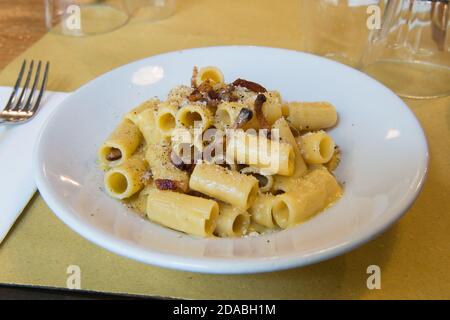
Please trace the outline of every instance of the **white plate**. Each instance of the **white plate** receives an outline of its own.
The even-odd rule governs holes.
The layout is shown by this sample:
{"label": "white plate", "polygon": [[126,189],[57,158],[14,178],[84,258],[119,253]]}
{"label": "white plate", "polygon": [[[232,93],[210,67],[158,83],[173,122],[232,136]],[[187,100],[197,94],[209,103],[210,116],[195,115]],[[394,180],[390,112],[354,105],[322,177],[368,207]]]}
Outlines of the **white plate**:
{"label": "white plate", "polygon": [[[360,72],[332,61],[311,55],[280,49],[235,46],[204,48],[175,52],[152,57],[123,66],[88,83],[64,101],[53,114],[41,132],[35,153],[35,177],[42,196],[56,215],[75,231],[95,243],[118,254],[146,263],[170,268],[209,273],[249,273],[271,271],[306,265],[342,254],[373,238],[397,220],[409,207],[418,194],[424,181],[428,162],[428,150],[423,131],[413,114],[399,98],[379,83]],[[286,100],[312,101],[323,100],[333,102],[339,113],[339,125],[330,132],[342,150],[342,161],[336,175],[345,187],[345,195],[336,205],[303,224],[289,230],[264,236],[238,239],[199,239],[162,227],[139,217],[102,191],[102,174],[96,167],[96,150],[121,119],[124,113],[145,100],[155,96],[165,98],[169,90],[176,85],[189,83],[193,65],[215,65],[222,69],[228,82],[240,77],[261,83],[267,88],[279,90]]]}

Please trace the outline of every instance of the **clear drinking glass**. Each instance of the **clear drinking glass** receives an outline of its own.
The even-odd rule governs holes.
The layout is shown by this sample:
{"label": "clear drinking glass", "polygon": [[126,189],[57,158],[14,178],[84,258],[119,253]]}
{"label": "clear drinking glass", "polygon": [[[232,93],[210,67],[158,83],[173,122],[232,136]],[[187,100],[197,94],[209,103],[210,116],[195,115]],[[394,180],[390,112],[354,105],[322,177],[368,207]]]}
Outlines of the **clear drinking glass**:
{"label": "clear drinking glass", "polygon": [[134,21],[153,21],[162,20],[167,18],[174,14],[176,10],[176,0],[126,0],[129,9],[132,14]]}
{"label": "clear drinking glass", "polygon": [[50,31],[72,36],[83,36],[99,34],[114,30],[124,25],[129,19],[128,9],[124,0],[45,0],[45,8],[46,26]]}
{"label": "clear drinking glass", "polygon": [[429,98],[450,95],[450,9],[448,0],[389,0],[385,9],[381,29],[372,31],[367,48],[361,63],[362,70],[385,84],[400,96],[414,98]]}
{"label": "clear drinking glass", "polygon": [[349,65],[354,67],[358,65],[366,44],[372,25],[373,16],[379,8],[380,0],[301,0],[300,24],[302,37],[301,42],[302,50],[327,57]]}

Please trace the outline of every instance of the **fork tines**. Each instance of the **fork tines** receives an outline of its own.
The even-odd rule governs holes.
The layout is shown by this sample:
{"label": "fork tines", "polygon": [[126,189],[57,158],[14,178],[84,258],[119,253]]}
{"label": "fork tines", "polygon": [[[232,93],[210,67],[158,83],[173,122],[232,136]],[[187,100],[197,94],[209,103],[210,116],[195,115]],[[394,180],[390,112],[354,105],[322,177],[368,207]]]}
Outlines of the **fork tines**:
{"label": "fork tines", "polygon": [[[10,97],[4,109],[0,112],[0,116],[10,121],[22,121],[26,120],[34,115],[39,107],[45,88],[47,81],[49,69],[49,61],[45,62],[45,65],[43,75],[41,76],[42,61],[37,62],[36,72],[35,69],[35,61],[33,60],[28,64],[26,60],[24,60],[21,67],[19,74]],[[24,82],[22,81],[26,73],[26,76]]]}

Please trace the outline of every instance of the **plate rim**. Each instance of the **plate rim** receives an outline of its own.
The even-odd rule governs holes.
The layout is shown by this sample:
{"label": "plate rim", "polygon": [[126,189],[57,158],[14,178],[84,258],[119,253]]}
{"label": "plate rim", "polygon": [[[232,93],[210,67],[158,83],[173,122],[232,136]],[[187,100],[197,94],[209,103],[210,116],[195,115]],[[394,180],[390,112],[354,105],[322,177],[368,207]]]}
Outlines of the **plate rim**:
{"label": "plate rim", "polygon": [[415,177],[414,182],[415,190],[400,204],[398,209],[391,213],[388,217],[371,228],[365,228],[358,233],[354,233],[351,240],[334,247],[300,256],[295,254],[287,254],[274,258],[250,258],[240,257],[238,262],[227,258],[208,257],[192,258],[138,248],[130,243],[125,250],[121,249],[124,240],[118,239],[89,224],[82,223],[73,217],[72,209],[66,207],[62,201],[52,196],[52,192],[46,183],[45,177],[42,171],[40,147],[42,143],[42,138],[52,120],[58,112],[59,108],[53,110],[40,129],[33,151],[33,174],[38,189],[42,197],[53,213],[71,229],[86,239],[98,246],[121,256],[147,264],[171,269],[210,274],[247,274],[279,271],[308,265],[333,258],[361,246],[384,232],[403,216],[413,205],[423,189],[428,175],[430,158],[427,138],[419,120],[405,102],[392,91],[377,80],[358,70],[332,60],[306,52],[288,49],[264,46],[244,45],[232,45],[228,46],[209,46],[171,51],[158,54],[135,60],[110,70],[90,80],[71,93],[64,101],[70,100],[72,96],[93,82],[118,70],[149,59],[179,53],[213,49],[258,49],[310,56],[314,58],[338,65],[369,79],[399,101],[405,111],[411,115],[421,136],[425,153],[423,166],[420,170],[420,174]]}

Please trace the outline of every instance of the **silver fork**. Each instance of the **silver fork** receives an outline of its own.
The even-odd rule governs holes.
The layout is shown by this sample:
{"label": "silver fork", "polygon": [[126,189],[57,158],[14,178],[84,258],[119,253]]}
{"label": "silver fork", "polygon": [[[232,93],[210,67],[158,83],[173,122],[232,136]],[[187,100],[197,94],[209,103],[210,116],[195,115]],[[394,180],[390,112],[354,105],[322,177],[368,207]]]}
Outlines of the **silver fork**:
{"label": "silver fork", "polygon": [[12,92],[4,109],[0,113],[0,124],[15,124],[24,123],[32,119],[37,112],[46,86],[49,70],[49,62],[46,62],[44,72],[42,78],[41,75],[42,61],[38,62],[32,85],[30,88],[30,83],[33,75],[35,62],[32,60],[29,65],[24,84],[20,90],[23,77],[27,68],[27,61],[24,59],[20,71]]}

